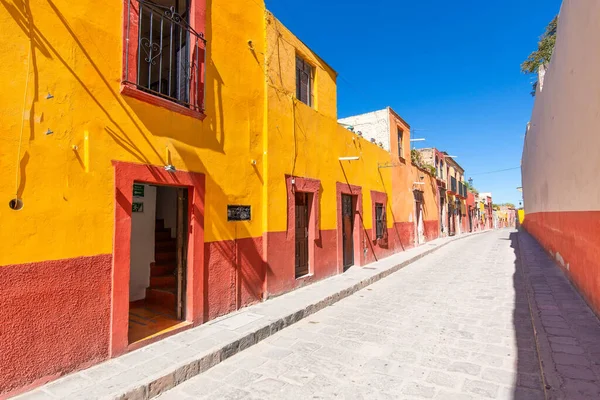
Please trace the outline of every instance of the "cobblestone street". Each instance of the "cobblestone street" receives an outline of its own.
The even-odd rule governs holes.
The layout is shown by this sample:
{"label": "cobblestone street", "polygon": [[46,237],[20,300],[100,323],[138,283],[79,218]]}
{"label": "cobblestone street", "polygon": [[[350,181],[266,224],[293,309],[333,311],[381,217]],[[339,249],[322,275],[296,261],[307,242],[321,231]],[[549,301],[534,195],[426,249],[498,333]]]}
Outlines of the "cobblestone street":
{"label": "cobblestone street", "polygon": [[247,398],[332,398],[355,399],[369,398],[502,399],[543,399],[542,383],[525,286],[521,273],[515,269],[516,232],[509,229],[473,236],[453,243],[341,301],[291,326],[162,395],[161,399],[209,398],[222,399]]}

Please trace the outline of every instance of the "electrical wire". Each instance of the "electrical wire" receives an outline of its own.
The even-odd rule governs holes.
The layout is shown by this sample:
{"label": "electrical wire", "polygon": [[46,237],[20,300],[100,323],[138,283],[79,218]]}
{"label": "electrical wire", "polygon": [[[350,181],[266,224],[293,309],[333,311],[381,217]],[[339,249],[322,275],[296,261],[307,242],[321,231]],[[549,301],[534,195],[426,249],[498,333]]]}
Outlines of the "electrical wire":
{"label": "electrical wire", "polygon": [[470,176],[473,176],[490,174],[507,171],[519,169],[522,167],[520,166],[516,167],[510,168],[484,172],[480,173],[470,174]]}
{"label": "electrical wire", "polygon": [[25,112],[27,104],[27,99],[28,91],[30,76],[31,54],[32,50],[30,45],[29,47],[28,54],[26,83],[25,86],[23,105],[22,110],[22,114],[20,134],[18,146],[17,158],[15,178],[15,198],[18,199],[19,176],[20,170],[20,166],[21,150],[22,142],[25,120]]}

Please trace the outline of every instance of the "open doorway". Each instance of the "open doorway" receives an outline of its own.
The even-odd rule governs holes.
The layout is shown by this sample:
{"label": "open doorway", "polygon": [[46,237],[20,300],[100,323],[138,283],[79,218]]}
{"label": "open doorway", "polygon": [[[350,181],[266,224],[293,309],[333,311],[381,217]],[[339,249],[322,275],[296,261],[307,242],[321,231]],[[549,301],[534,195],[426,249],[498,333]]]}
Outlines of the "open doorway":
{"label": "open doorway", "polygon": [[185,300],[188,230],[188,189],[170,186],[161,186],[138,183],[134,183],[131,222],[131,242],[129,298],[129,319],[128,338],[129,344],[152,338],[173,328],[186,319]]}
{"label": "open doorway", "polygon": [[425,242],[424,230],[423,211],[424,196],[423,195],[424,192],[419,190],[414,190],[413,193],[415,201],[415,245],[421,244]]}

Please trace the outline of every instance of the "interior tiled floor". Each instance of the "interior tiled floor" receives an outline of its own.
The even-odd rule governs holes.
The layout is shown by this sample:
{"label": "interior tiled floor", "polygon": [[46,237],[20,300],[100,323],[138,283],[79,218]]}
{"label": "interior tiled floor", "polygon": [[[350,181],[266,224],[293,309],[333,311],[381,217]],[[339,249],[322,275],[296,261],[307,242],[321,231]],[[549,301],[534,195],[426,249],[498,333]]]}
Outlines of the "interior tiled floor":
{"label": "interior tiled floor", "polygon": [[173,327],[181,323],[176,317],[175,311],[158,305],[149,303],[143,300],[130,303],[129,320],[129,328],[128,335],[129,343],[131,344],[144,339],[148,339]]}

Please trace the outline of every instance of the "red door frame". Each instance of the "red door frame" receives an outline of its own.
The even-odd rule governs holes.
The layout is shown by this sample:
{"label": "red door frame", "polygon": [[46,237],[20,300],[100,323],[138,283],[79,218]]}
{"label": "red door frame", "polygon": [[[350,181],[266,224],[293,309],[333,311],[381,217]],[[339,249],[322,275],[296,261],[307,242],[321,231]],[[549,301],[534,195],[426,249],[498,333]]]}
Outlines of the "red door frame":
{"label": "red door frame", "polygon": [[[295,274],[292,275],[293,279],[302,279],[314,275],[315,271],[315,242],[319,236],[319,193],[322,181],[315,179],[285,175],[288,202],[287,223],[287,236],[291,238],[292,243],[295,244],[295,228],[296,224],[295,213],[295,192],[301,192],[309,194],[309,203],[308,207],[309,219],[308,223],[309,227],[308,238],[308,252],[309,272],[305,277],[295,278]],[[295,260],[295,254],[292,260]]]}
{"label": "red door frame", "polygon": [[342,194],[353,195],[356,199],[353,232],[354,256],[354,266],[363,266],[365,258],[362,249],[364,245],[363,239],[364,237],[364,227],[362,221],[363,204],[362,193],[362,187],[346,183],[336,182],[337,221],[337,259],[338,273],[344,272],[343,259],[343,235],[342,210]]}
{"label": "red door frame", "polygon": [[188,188],[188,245],[186,301],[186,321],[195,325],[204,323],[204,293],[206,289],[204,283],[204,220],[205,198],[205,174],[184,171],[168,172],[161,167],[141,164],[113,161],[115,172],[115,220],[113,242],[112,289],[111,298],[110,356],[115,357],[128,351],[129,288],[130,270],[131,219],[134,182]]}

